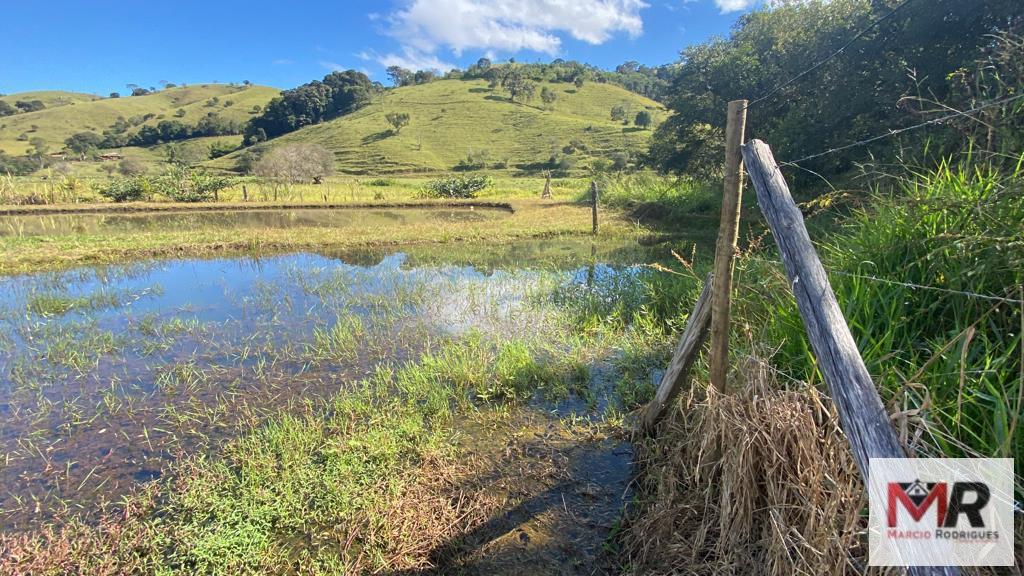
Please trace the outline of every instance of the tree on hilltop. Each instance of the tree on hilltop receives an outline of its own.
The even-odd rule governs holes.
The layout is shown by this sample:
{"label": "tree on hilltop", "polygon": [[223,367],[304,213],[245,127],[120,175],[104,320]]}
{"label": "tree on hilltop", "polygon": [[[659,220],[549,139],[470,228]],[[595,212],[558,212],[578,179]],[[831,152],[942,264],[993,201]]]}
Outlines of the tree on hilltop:
{"label": "tree on hilltop", "polygon": [[410,70],[394,65],[387,68],[386,72],[388,77],[392,82],[395,87],[400,87],[408,85],[412,83],[414,75]]}

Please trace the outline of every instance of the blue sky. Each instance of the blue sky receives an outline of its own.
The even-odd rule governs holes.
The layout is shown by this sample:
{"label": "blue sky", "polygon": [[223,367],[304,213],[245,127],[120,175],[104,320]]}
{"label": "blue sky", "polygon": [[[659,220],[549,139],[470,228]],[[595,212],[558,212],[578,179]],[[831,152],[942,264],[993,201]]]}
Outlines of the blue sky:
{"label": "blue sky", "polygon": [[45,89],[60,89],[103,94],[126,91],[126,83],[158,87],[162,81],[184,83],[244,81],[287,88],[321,77],[332,69],[361,69],[375,79],[386,83],[384,68],[391,63],[413,68],[467,66],[485,54],[498,61],[513,57],[519,62],[548,61],[557,57],[580,60],[608,69],[630,59],[652,66],[676,60],[679,49],[713,35],[725,35],[740,14],[754,7],[759,0],[329,0],[257,1],[181,0],[171,3],[141,0],[51,0],[47,2],[11,2],[4,6],[0,27],[0,93]]}

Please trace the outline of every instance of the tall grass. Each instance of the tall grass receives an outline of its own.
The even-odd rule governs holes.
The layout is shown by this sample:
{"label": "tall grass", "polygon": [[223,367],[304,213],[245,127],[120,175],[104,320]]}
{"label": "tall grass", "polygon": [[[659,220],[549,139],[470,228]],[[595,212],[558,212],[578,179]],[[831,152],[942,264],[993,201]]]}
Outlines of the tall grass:
{"label": "tall grass", "polygon": [[[890,408],[906,441],[917,449],[952,456],[1022,457],[1024,446],[1019,422],[1024,398],[1021,333],[1024,326],[1020,301],[1024,296],[1024,175],[1019,164],[1007,174],[988,167],[944,164],[935,171],[913,175],[893,194],[874,193],[867,207],[855,212],[835,235],[818,246],[847,319],[867,365]],[[741,266],[748,321],[764,330],[761,339],[781,346],[774,362],[788,375],[819,381],[801,322],[776,264],[750,259]]]}
{"label": "tall grass", "polygon": [[[598,183],[599,189],[599,201],[601,205],[631,213],[637,218],[642,217],[669,221],[684,222],[696,216],[718,217],[720,202],[720,194],[714,184],[684,177],[667,177],[648,172],[639,172],[628,174],[613,174],[602,177]],[[589,191],[580,200],[589,203]]]}

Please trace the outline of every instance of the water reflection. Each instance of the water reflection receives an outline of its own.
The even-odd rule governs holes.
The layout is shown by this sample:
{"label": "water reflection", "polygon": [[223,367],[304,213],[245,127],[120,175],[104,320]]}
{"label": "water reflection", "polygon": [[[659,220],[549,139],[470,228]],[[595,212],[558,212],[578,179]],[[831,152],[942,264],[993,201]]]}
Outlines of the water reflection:
{"label": "water reflection", "polygon": [[[305,253],[259,258],[166,261],[0,278],[0,447],[6,459],[0,475],[0,527],[32,526],[54,514],[124,494],[139,482],[158,477],[167,464],[183,455],[211,449],[281,410],[291,410],[335,393],[379,367],[414,359],[433,342],[474,331],[499,337],[540,336],[560,328],[548,309],[537,305],[558,288],[628,281],[643,258],[629,245],[593,247],[588,241],[541,241],[497,248],[483,258],[478,247],[413,247],[401,252],[361,252],[353,259]],[[480,257],[479,267],[465,262]]]}

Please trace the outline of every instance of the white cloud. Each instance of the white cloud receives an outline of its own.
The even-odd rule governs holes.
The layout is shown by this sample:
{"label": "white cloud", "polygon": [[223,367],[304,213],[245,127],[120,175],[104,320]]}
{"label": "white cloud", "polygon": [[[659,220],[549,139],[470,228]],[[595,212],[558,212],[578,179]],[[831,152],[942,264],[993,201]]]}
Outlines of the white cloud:
{"label": "white cloud", "polygon": [[350,69],[350,67],[347,67],[335,62],[329,61],[320,61],[319,64],[323,67],[331,71],[344,71]]}
{"label": "white cloud", "polygon": [[359,52],[356,56],[363,60],[373,60],[385,67],[397,66],[411,70],[436,70],[444,72],[457,67],[456,65],[443,60],[434,54],[422,52],[405,45],[400,53],[388,53],[383,55],[371,50]]}
{"label": "white cloud", "polygon": [[757,3],[757,0],[715,0],[715,3],[722,13],[734,12],[735,11],[745,10],[753,6]]}
{"label": "white cloud", "polygon": [[402,47],[401,53],[383,56],[393,63],[404,61],[410,64],[421,62],[431,63],[431,67],[451,67],[435,56],[440,49],[447,49],[458,55],[468,50],[514,53],[524,49],[554,55],[561,49],[561,34],[592,44],[602,44],[621,31],[633,37],[642,34],[643,24],[639,12],[648,5],[642,0],[407,0],[405,6],[387,17],[388,26],[387,33],[398,40]]}

